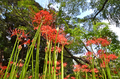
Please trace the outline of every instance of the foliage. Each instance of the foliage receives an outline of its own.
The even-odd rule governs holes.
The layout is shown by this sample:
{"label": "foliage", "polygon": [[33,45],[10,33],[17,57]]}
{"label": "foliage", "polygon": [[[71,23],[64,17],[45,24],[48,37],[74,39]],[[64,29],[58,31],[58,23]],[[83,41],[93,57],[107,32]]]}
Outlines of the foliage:
{"label": "foliage", "polygon": [[[117,40],[117,36],[112,32],[111,32],[108,27],[110,25],[102,22],[99,22],[99,19],[97,19],[86,21],[85,19],[87,18],[79,19],[75,17],[73,17],[78,14],[79,14],[79,11],[77,7],[79,4],[83,11],[87,9],[88,7],[89,6],[84,7],[83,5],[87,5],[87,3],[91,3],[85,0],[81,2],[82,1],[74,0],[74,1],[70,3],[71,0],[67,0],[65,3],[63,0],[57,2],[61,2],[60,7],[58,12],[57,12],[49,7],[49,9],[40,10],[42,9],[35,1],[31,0],[24,0],[26,1],[20,0],[19,1],[13,0],[14,1],[9,0],[8,4],[6,0],[4,0],[2,4],[0,6],[2,6],[1,8],[0,27],[4,27],[0,30],[0,41],[3,43],[0,43],[0,55],[5,57],[5,59],[1,57],[0,59],[7,60],[9,60],[9,64],[8,61],[0,63],[0,77],[6,79],[8,76],[8,78],[13,79],[19,78],[20,79],[28,78],[39,79],[37,78],[45,79],[52,78],[56,79],[57,78],[61,79],[65,78],[78,79],[82,78],[82,79],[86,78],[86,79],[90,78],[95,79],[100,77],[104,79],[110,79],[114,78],[114,76],[120,77],[119,75],[119,71],[115,70],[120,67],[119,66],[119,41]],[[86,53],[86,55],[81,57],[77,57],[72,54],[82,54]],[[81,26],[79,22],[83,22],[87,25],[86,27]],[[102,6],[95,5],[97,10],[100,10]],[[104,4],[102,0],[98,1],[99,4]],[[74,64],[78,64],[73,66],[73,59],[76,60]],[[88,30],[89,25],[93,26]],[[64,12],[68,10],[67,14]],[[7,40],[10,38],[12,40]],[[1,55],[1,53],[4,54],[5,55]],[[8,39],[5,37],[8,36]],[[77,6],[76,2],[78,2]],[[71,15],[75,15],[73,16],[69,16]],[[13,46],[14,43],[14,48]],[[3,64],[5,63],[6,65]]]}

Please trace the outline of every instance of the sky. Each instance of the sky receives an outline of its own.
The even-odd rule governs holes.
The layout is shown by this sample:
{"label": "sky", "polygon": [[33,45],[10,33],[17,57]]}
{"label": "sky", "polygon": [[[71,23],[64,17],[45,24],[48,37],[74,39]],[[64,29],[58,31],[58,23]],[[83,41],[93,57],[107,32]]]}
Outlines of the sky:
{"label": "sky", "polygon": [[[116,33],[117,36],[118,34],[118,40],[120,40],[120,28],[115,26],[115,24],[110,24],[112,25],[109,25],[110,30],[111,30]],[[49,2],[49,0],[34,0],[37,2],[44,8],[47,8],[47,6]],[[82,14],[77,16],[78,18],[82,18],[93,13],[94,12],[91,8],[90,10],[87,10],[86,12],[80,13]],[[51,6],[57,9],[55,10],[58,10],[57,6],[59,5],[56,4]],[[102,20],[102,22],[109,23],[108,20]],[[90,0],[88,0],[88,1],[89,1]]]}

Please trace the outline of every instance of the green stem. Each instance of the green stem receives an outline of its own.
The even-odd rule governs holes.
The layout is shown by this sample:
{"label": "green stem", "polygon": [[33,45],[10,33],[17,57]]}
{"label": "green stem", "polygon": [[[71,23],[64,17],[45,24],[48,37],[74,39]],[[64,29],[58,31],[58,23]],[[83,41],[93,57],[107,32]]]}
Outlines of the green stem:
{"label": "green stem", "polygon": [[61,79],[64,79],[64,73],[63,60],[63,50],[64,46],[62,44],[62,48],[61,57]]}
{"label": "green stem", "polygon": [[41,34],[39,34],[38,39],[37,46],[36,59],[36,60],[35,73],[35,79],[38,79],[39,77],[39,52],[40,42],[40,38]]}
{"label": "green stem", "polygon": [[8,72],[10,71],[8,70],[10,65],[10,63],[12,59],[15,49],[18,39],[18,36],[17,38],[14,45],[11,56],[10,57],[10,58],[6,71],[3,79],[6,79],[7,75],[7,71]]}

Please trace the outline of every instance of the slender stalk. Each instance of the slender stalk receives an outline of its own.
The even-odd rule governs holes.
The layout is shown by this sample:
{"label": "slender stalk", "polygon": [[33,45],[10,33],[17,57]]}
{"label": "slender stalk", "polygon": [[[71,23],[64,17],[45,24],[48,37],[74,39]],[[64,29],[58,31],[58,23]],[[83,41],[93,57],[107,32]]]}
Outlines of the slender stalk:
{"label": "slender stalk", "polygon": [[51,52],[52,42],[50,42],[50,46],[49,57],[49,79],[51,79],[51,67],[52,69],[51,63],[52,65],[51,58]]}
{"label": "slender stalk", "polygon": [[33,37],[33,41],[30,47],[30,49],[28,49],[25,62],[23,67],[22,70],[21,74],[19,79],[24,79],[26,72],[27,69],[29,64],[28,64],[32,54],[36,41],[38,36],[40,32],[40,28],[42,24],[42,22],[38,29],[36,33],[34,39]]}
{"label": "slender stalk", "polygon": [[94,69],[94,59],[93,58],[94,54],[93,56],[94,52],[92,48],[92,46],[90,46],[92,51],[92,67],[93,71],[92,69],[92,75],[93,79],[96,79]]}
{"label": "slender stalk", "polygon": [[[12,65],[15,67],[11,70],[10,79],[13,79],[13,76],[16,75],[15,72],[16,67],[18,58],[20,51],[19,49],[16,57],[15,65]],[[19,68],[19,65],[18,66]]]}
{"label": "slender stalk", "polygon": [[64,46],[62,44],[62,48],[61,57],[61,79],[64,79],[64,73],[63,60],[63,50]]}
{"label": "slender stalk", "polygon": [[[16,67],[17,61],[14,60],[17,60],[17,58],[16,55],[19,55],[20,50],[18,50],[19,40],[16,49],[14,56],[13,62],[15,62],[15,64],[12,65],[11,72],[10,72],[10,79],[12,79]],[[18,52],[17,52],[18,51]],[[18,53],[18,54],[17,54]]]}
{"label": "slender stalk", "polygon": [[6,79],[7,75],[7,71],[8,72],[10,71],[8,70],[10,65],[10,63],[12,59],[15,49],[18,39],[18,36],[17,38],[14,45],[11,56],[10,57],[8,65],[3,79]]}
{"label": "slender stalk", "polygon": [[41,34],[39,34],[38,39],[37,46],[36,59],[36,60],[35,73],[35,79],[38,79],[39,77],[39,52],[40,42],[40,38]]}
{"label": "slender stalk", "polygon": [[32,53],[32,79],[34,79],[34,64],[33,55],[33,51]]}

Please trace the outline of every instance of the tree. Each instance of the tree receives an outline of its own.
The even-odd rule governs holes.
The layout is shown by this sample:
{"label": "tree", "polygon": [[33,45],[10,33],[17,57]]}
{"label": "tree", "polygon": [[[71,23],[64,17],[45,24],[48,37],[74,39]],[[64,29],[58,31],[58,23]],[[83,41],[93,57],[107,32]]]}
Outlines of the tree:
{"label": "tree", "polygon": [[[106,28],[102,29],[98,28],[105,24],[106,27],[106,24],[105,23],[101,23],[100,24],[101,20],[106,19],[113,21],[111,22],[116,22],[117,26],[119,25],[118,20],[120,19],[116,16],[119,16],[119,7],[116,7],[116,5],[119,5],[119,1],[115,1],[111,0],[110,1],[106,0],[89,0],[91,1],[85,0],[66,0],[68,1],[64,0],[50,0],[50,1],[54,6],[54,3],[60,5],[58,13],[58,17],[56,18],[59,18],[58,21],[55,23],[59,25],[59,24],[63,24],[65,27],[65,32],[69,34],[70,34],[70,40],[74,40],[72,41],[74,42],[65,48],[68,52],[71,57],[78,62],[77,59],[80,59],[78,58],[73,56],[72,54],[74,52],[74,54],[77,53],[83,53],[83,50],[81,49],[85,48],[88,52],[89,51],[85,45],[85,43],[83,41],[84,37],[85,38],[88,40],[92,38],[93,37],[110,37],[108,38],[112,39],[112,45],[114,46],[109,46],[113,48],[109,50],[113,51],[112,52],[117,50],[119,47],[119,41],[117,40],[117,36],[112,32],[109,30],[108,26],[108,24]],[[81,14],[83,12],[88,10],[89,9],[95,10],[94,11],[94,13],[87,16],[83,18],[77,18],[76,16]],[[82,23],[82,26],[79,26],[79,22]],[[72,53],[70,51],[67,50],[72,50]],[[110,6],[113,5],[114,7]],[[118,18],[115,20],[113,19]],[[84,58],[83,61],[85,61]],[[97,30],[94,29],[96,28]],[[60,23],[58,24],[59,23],[57,23],[58,22]],[[82,60],[81,58],[80,60]]]}

